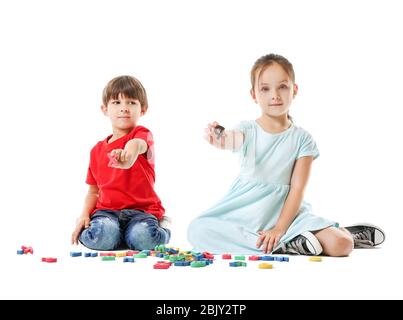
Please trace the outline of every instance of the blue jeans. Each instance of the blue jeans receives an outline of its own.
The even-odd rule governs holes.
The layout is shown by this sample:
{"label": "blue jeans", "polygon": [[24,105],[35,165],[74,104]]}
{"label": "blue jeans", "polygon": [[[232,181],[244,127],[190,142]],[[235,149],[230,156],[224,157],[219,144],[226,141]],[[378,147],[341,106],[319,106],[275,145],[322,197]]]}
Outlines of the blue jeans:
{"label": "blue jeans", "polygon": [[97,210],[91,217],[90,227],[83,230],[79,238],[80,242],[85,246],[91,249],[98,250],[103,250],[130,249],[135,250],[154,249],[155,246],[168,243],[170,238],[171,233],[169,229],[160,228],[157,218],[153,215],[137,210],[124,209],[122,210]]}

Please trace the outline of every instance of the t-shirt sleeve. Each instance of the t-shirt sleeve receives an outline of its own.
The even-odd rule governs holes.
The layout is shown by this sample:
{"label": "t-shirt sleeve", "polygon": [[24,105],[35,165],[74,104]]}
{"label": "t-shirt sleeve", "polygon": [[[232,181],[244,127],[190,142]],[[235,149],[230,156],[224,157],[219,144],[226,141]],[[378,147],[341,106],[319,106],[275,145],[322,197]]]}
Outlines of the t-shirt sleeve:
{"label": "t-shirt sleeve", "polygon": [[137,128],[132,134],[129,138],[130,140],[133,139],[140,139],[146,142],[147,146],[147,151],[141,155],[146,158],[151,164],[154,163],[154,139],[152,134],[150,130],[142,126],[138,126]]}
{"label": "t-shirt sleeve", "polygon": [[96,165],[95,160],[96,162],[96,157],[94,157],[94,152],[96,148],[96,146],[91,150],[90,154],[90,158],[87,172],[86,183],[89,185],[97,185],[97,182],[94,176],[93,172],[91,168],[95,165]]}
{"label": "t-shirt sleeve", "polygon": [[305,132],[301,139],[301,143],[297,157],[297,159],[298,159],[305,156],[312,156],[314,160],[315,159],[319,156],[319,151],[315,142],[312,136],[307,132]]}
{"label": "t-shirt sleeve", "polygon": [[132,139],[140,139],[145,141],[147,145],[148,149],[152,147],[154,143],[153,136],[151,132],[151,131],[144,127],[140,126],[132,133],[133,134],[129,137],[130,141]]}
{"label": "t-shirt sleeve", "polygon": [[97,185],[97,183],[93,175],[90,167],[89,167],[87,172],[86,183],[89,185]]}

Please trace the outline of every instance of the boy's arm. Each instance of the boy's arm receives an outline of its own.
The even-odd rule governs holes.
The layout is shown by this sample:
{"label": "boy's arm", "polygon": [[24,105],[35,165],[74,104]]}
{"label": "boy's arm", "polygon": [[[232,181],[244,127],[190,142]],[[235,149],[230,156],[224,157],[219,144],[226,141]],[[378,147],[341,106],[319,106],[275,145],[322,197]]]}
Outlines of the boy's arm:
{"label": "boy's arm", "polygon": [[142,139],[137,138],[133,138],[127,142],[124,150],[130,151],[134,153],[133,154],[137,153],[136,156],[137,158],[137,156],[146,152],[148,148],[147,143]]}
{"label": "boy's arm", "polygon": [[219,135],[213,130],[217,127],[222,127],[216,122],[211,123],[213,124],[208,124],[208,126],[205,130],[206,134],[205,138],[210,144],[219,149],[225,150],[238,151],[242,147],[244,140],[244,136],[241,131],[233,130],[225,130]]}
{"label": "boy's arm", "polygon": [[78,244],[78,238],[83,228],[88,228],[90,224],[90,215],[94,208],[95,208],[98,198],[99,194],[99,190],[97,186],[95,185],[90,185],[86,196],[84,202],[84,206],[81,214],[77,220],[76,226],[74,231],[73,232],[72,237],[72,241],[71,239],[72,244]]}
{"label": "boy's arm", "polygon": [[271,252],[277,246],[280,239],[286,232],[297,215],[303,199],[304,193],[310,173],[313,157],[311,156],[306,156],[298,159],[295,163],[291,179],[290,189],[276,225],[273,229],[263,231],[259,232],[260,235],[256,245],[259,249],[261,245],[264,252]]}
{"label": "boy's arm", "polygon": [[98,199],[99,194],[99,190],[98,186],[94,185],[89,185],[89,186],[86,197],[85,196],[84,206],[82,212],[82,216],[89,216],[95,207],[96,203]]}
{"label": "boy's arm", "polygon": [[131,168],[137,159],[138,155],[142,154],[146,152],[148,148],[147,143],[142,139],[137,138],[133,138],[127,142],[124,149],[118,149],[112,150],[110,155],[116,159],[117,163],[110,164],[112,167],[117,168],[123,169],[127,169]]}

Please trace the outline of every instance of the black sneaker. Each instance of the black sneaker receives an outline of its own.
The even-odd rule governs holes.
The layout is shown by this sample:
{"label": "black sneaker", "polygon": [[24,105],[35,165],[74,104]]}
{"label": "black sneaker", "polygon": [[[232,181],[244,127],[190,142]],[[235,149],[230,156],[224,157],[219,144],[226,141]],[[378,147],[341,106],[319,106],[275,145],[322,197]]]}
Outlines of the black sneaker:
{"label": "black sneaker", "polygon": [[320,255],[323,251],[322,247],[320,243],[313,233],[307,231],[297,236],[288,242],[282,245],[271,253],[276,254],[288,254],[309,255]]}
{"label": "black sneaker", "polygon": [[376,246],[384,242],[385,238],[385,234],[383,230],[376,226],[366,223],[356,224],[351,226],[345,227],[354,237],[354,248],[368,248]]}

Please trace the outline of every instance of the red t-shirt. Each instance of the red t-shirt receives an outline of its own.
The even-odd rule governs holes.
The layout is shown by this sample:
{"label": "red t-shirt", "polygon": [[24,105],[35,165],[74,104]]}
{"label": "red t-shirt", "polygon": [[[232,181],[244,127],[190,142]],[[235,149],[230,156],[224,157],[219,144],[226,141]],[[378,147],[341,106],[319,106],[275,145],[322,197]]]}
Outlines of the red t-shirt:
{"label": "red t-shirt", "polygon": [[[136,126],[130,133],[110,143],[108,141],[112,135],[109,136],[103,141],[98,142],[91,151],[90,156],[90,163],[87,174],[86,183],[90,185],[96,185],[99,189],[99,196],[94,210],[92,214],[97,210],[110,210],[133,209],[142,210],[155,216],[159,219],[162,217],[165,211],[158,196],[154,190],[155,175],[154,166],[154,145],[152,133],[146,128],[142,126]],[[108,167],[109,159],[107,155],[114,149],[124,149],[127,142],[134,138],[143,139],[147,144],[148,148],[145,153],[139,155],[132,167],[128,169],[121,169]]]}

